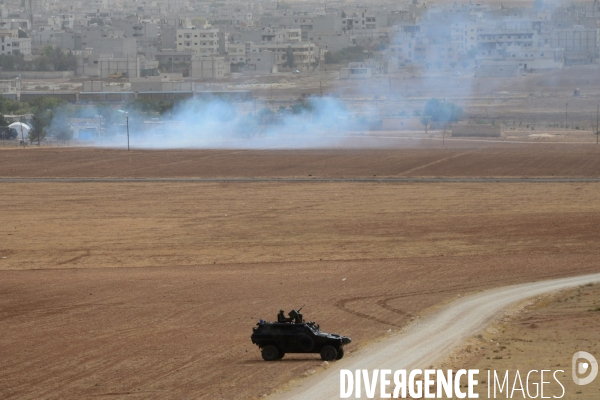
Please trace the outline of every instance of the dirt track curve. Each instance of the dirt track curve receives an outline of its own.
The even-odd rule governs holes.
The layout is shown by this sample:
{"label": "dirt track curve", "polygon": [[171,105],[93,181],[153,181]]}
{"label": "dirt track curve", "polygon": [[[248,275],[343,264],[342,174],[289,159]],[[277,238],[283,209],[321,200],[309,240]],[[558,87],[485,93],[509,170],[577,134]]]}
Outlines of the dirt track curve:
{"label": "dirt track curve", "polygon": [[[352,371],[359,369],[389,369],[393,370],[404,369],[424,368],[441,359],[466,338],[480,330],[505,308],[517,302],[549,292],[589,283],[600,282],[600,273],[583,276],[516,285],[490,290],[465,297],[422,319],[411,325],[401,334],[361,350],[346,359],[335,363],[326,371],[303,381],[291,390],[270,397],[274,399],[338,399],[340,392],[340,369],[348,369]],[[379,393],[378,387],[375,393]]]}

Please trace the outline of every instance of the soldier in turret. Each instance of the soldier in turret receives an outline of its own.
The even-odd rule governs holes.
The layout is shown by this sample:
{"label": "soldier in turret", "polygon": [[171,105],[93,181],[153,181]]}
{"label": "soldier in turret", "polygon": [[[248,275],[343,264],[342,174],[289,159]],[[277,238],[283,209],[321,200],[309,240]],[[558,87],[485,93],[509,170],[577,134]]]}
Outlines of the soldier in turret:
{"label": "soldier in turret", "polygon": [[277,321],[280,323],[285,323],[290,322],[290,319],[286,317],[285,318],[284,310],[282,309],[280,309],[279,313],[277,316]]}

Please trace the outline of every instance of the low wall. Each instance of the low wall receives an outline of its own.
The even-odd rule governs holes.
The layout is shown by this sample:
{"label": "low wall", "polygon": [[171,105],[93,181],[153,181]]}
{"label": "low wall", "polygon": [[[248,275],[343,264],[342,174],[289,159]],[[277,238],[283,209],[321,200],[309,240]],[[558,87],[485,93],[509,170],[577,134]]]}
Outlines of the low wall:
{"label": "low wall", "polygon": [[14,101],[18,101],[18,97],[17,93],[2,93],[2,96],[7,99],[13,100]]}
{"label": "low wall", "polygon": [[22,79],[49,79],[70,78],[74,76],[74,71],[0,71],[0,79],[13,79],[19,77]]}
{"label": "low wall", "polygon": [[502,133],[502,126],[498,125],[480,124],[463,125],[459,124],[453,124],[451,128],[453,137],[501,137]]}

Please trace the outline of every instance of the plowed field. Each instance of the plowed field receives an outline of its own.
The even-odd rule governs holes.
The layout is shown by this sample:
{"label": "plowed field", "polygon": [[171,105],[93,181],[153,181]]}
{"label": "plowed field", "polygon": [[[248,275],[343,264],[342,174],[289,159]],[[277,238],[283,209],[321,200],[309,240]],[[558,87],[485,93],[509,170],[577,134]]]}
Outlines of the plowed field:
{"label": "plowed field", "polygon": [[[453,183],[421,184],[339,183],[6,183],[0,184],[2,207],[0,222],[0,398],[29,399],[49,398],[74,399],[98,397],[147,399],[238,398],[258,397],[318,368],[318,356],[287,355],[282,362],[265,363],[249,339],[252,327],[261,318],[272,319],[280,308],[304,307],[305,318],[319,322],[324,330],[352,336],[349,352],[402,327],[427,308],[469,292],[507,284],[600,271],[598,244],[600,237],[600,186],[596,183]],[[305,176],[438,175],[483,176],[600,176],[597,150],[591,146],[543,147],[345,151],[266,152],[127,152],[109,150],[53,149],[8,150],[0,152],[0,176],[40,176]]]}
{"label": "plowed field", "polygon": [[133,151],[84,148],[44,148],[0,150],[0,177],[156,177],[160,178],[181,177],[309,177],[349,178],[356,177],[489,177],[596,177],[600,176],[600,146],[592,145],[534,143],[522,144],[463,142],[450,142],[443,147],[438,142],[390,140],[387,144],[413,146],[409,148],[295,150],[193,150]]}

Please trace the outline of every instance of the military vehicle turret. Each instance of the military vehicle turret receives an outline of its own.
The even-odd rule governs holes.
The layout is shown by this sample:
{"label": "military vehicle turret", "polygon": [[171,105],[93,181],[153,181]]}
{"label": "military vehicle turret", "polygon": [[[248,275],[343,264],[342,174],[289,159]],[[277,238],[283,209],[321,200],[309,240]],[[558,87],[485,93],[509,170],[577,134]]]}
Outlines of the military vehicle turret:
{"label": "military vehicle turret", "polygon": [[259,321],[251,336],[252,343],[256,344],[261,350],[262,356],[265,361],[272,361],[282,359],[286,353],[319,353],[324,361],[332,361],[341,359],[344,355],[344,346],[352,341],[349,337],[322,332],[316,323],[304,321],[300,310],[293,310],[288,313],[289,317],[285,317],[282,309],[279,314],[277,322]]}

